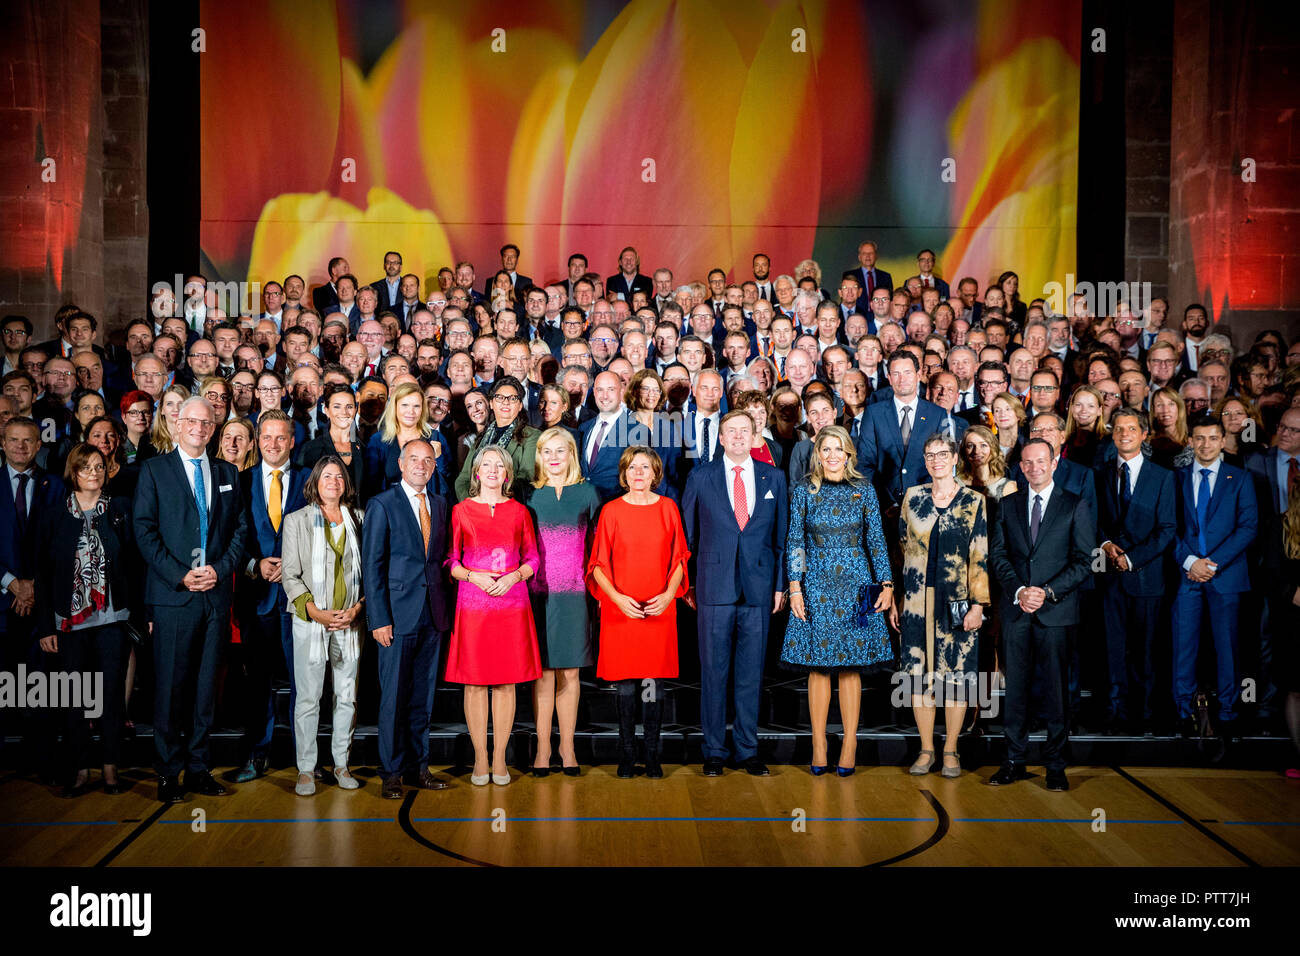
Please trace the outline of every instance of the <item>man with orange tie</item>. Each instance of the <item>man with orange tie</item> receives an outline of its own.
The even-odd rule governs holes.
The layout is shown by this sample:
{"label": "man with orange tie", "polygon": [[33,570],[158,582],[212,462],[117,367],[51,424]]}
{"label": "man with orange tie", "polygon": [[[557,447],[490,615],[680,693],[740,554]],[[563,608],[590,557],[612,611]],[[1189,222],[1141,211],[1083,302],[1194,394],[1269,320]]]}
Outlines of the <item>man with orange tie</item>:
{"label": "man with orange tie", "polygon": [[295,442],[293,422],[285,412],[274,408],[259,415],[257,427],[261,463],[240,473],[240,490],[248,533],[245,538],[243,576],[236,591],[236,610],[247,681],[244,735],[245,760],[235,782],[248,782],[265,774],[274,727],[272,682],[283,664],[287,671],[290,690],[289,714],[293,713],[296,696],[293,662],[292,618],[281,582],[281,554],[283,517],[305,506],[303,489],[308,471],[291,466],[291,455]]}
{"label": "man with orange tie", "polygon": [[436,460],[431,443],[419,438],[405,444],[399,458],[401,481],[370,499],[365,514],[362,549],[364,589],[368,624],[378,645],[378,662],[381,696],[377,730],[383,798],[401,799],[403,782],[422,789],[439,790],[448,787],[428,770],[428,727],[433,704],[440,648],[449,627],[446,575],[443,567],[449,512],[445,499],[433,490]]}

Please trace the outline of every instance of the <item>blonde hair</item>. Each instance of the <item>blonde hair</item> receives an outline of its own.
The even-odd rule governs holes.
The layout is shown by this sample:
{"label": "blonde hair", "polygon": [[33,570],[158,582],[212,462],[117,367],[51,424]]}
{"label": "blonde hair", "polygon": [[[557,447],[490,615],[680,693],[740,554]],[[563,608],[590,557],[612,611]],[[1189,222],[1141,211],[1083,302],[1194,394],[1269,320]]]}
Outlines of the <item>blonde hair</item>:
{"label": "blonde hair", "polygon": [[469,497],[477,497],[481,490],[481,486],[478,475],[478,468],[484,457],[490,453],[498,456],[503,464],[505,473],[502,480],[502,492],[508,496],[514,480],[514,466],[511,458],[500,445],[488,445],[477,451],[474,457],[471,469],[471,476],[469,490]]}
{"label": "blonde hair", "polygon": [[561,439],[565,444],[569,453],[568,465],[563,480],[563,487],[583,483],[577,446],[569,430],[561,427],[552,427],[543,431],[537,442],[534,466],[536,478],[532,482],[534,488],[542,488],[548,483],[543,466],[542,447],[553,439]]}
{"label": "blonde hair", "polygon": [[393,389],[381,418],[380,434],[382,441],[391,442],[396,440],[398,433],[396,414],[398,403],[407,396],[414,395],[420,399],[420,415],[416,423],[418,433],[425,438],[432,434],[432,428],[428,421],[428,410],[422,389],[417,382],[402,382]]}
{"label": "blonde hair", "polygon": [[968,428],[961,438],[957,466],[957,476],[964,484],[971,485],[976,479],[965,452],[967,438],[974,436],[982,439],[989,445],[990,453],[987,466],[990,481],[995,481],[1006,474],[1006,462],[999,443],[990,429],[983,425],[973,425]]}
{"label": "blonde hair", "polygon": [[166,454],[174,450],[176,446],[175,440],[172,435],[163,409],[168,395],[175,394],[181,398],[182,403],[192,397],[190,390],[179,384],[173,384],[164,390],[158,400],[158,412],[155,416],[150,438],[151,442],[160,453]]}
{"label": "blonde hair", "polygon": [[1094,385],[1083,384],[1075,388],[1071,395],[1067,408],[1067,418],[1064,442],[1068,443],[1073,437],[1075,433],[1083,427],[1078,425],[1074,417],[1073,408],[1074,401],[1081,392],[1089,394],[1096,400],[1098,408],[1098,416],[1087,430],[1099,439],[1105,436],[1105,402],[1101,393]]}
{"label": "blonde hair", "polygon": [[1159,426],[1154,415],[1154,405],[1157,398],[1162,398],[1173,402],[1177,411],[1172,433],[1167,436],[1179,445],[1184,446],[1188,444],[1189,436],[1185,401],[1173,387],[1165,386],[1154,391],[1149,397],[1148,404],[1150,427],[1153,433],[1159,434]]}
{"label": "blonde hair", "polygon": [[828,425],[821,430],[813,440],[813,444],[808,481],[813,493],[817,493],[825,476],[819,453],[826,440],[833,438],[838,439],[847,457],[844,468],[844,478],[851,482],[863,481],[863,477],[856,469],[856,449],[848,431],[840,425]]}

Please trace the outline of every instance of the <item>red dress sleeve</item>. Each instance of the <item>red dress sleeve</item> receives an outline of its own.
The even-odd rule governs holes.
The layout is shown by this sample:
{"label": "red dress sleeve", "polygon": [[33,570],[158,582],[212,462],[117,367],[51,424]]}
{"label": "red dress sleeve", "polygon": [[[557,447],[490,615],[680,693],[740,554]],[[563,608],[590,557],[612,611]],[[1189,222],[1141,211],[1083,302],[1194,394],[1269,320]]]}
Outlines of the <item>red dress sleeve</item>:
{"label": "red dress sleeve", "polygon": [[597,567],[602,569],[607,579],[613,582],[611,563],[613,540],[615,533],[613,513],[615,509],[615,501],[610,501],[600,512],[585,576],[588,592],[598,601],[604,600],[606,595],[594,578],[593,573]]}
{"label": "red dress sleeve", "polygon": [[445,567],[449,570],[462,561],[463,545],[463,524],[465,511],[462,505],[458,504],[452,508],[451,523],[451,532],[448,539],[448,548]]}

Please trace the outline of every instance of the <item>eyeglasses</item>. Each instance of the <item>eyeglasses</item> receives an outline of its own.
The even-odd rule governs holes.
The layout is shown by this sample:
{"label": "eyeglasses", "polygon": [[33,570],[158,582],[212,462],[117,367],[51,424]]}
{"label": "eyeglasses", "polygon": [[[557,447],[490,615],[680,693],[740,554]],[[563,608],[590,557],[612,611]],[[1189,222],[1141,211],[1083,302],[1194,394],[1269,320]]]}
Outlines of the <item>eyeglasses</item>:
{"label": "eyeglasses", "polygon": [[500,393],[492,397],[492,401],[498,401],[511,404],[520,402],[523,400],[517,395],[511,395]]}
{"label": "eyeglasses", "polygon": [[950,452],[946,451],[935,453],[924,453],[923,457],[925,461],[941,461],[950,457]]}
{"label": "eyeglasses", "polygon": [[47,376],[64,377],[70,378],[74,376],[74,372],[65,370],[53,369],[44,371]]}
{"label": "eyeglasses", "polygon": [[203,359],[212,358],[216,358],[216,352],[210,353],[205,352],[203,353],[195,353],[191,352],[189,356],[191,358],[205,358]]}
{"label": "eyeglasses", "polygon": [[431,406],[450,406],[450,400],[445,398],[429,398],[427,403]]}
{"label": "eyeglasses", "polygon": [[1300,434],[1300,427],[1287,426],[1280,423],[1277,429],[1278,433],[1296,434]]}
{"label": "eyeglasses", "polygon": [[77,473],[89,475],[104,474],[106,470],[102,464],[100,465],[88,465],[77,469]]}
{"label": "eyeglasses", "polygon": [[128,410],[124,416],[143,419],[149,418],[152,414],[151,410]]}
{"label": "eyeglasses", "polygon": [[1036,386],[1031,386],[1031,392],[1051,392],[1058,391],[1059,387],[1055,385],[1040,385]]}
{"label": "eyeglasses", "polygon": [[178,423],[188,427],[194,427],[211,428],[216,427],[211,420],[186,417],[188,418],[177,418]]}

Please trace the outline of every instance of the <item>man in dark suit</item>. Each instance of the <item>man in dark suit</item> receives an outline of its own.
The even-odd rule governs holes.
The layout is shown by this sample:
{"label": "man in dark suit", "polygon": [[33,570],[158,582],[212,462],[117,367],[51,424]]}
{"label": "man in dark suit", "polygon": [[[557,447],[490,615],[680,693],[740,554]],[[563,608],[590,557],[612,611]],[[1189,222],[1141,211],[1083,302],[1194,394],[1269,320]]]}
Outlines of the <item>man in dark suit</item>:
{"label": "man in dark suit", "polygon": [[450,622],[443,565],[449,516],[447,501],[433,490],[435,463],[433,447],[421,438],[404,445],[399,459],[402,481],[370,499],[366,509],[362,552],[367,621],[379,646],[380,709],[378,721],[379,751],[383,798],[401,799],[403,779],[421,789],[440,790],[448,787],[428,770],[428,727],[433,705],[440,648]]}
{"label": "man in dark suit", "polygon": [[185,788],[204,795],[222,795],[226,792],[210,773],[209,734],[213,723],[216,675],[230,611],[233,577],[240,565],[246,531],[244,510],[240,507],[236,466],[207,456],[206,447],[215,428],[215,413],[207,400],[196,396],[183,403],[177,417],[177,448],[173,453],[152,458],[143,463],[134,499],[133,522],[137,545],[147,568],[144,600],[153,610],[152,630],[155,668],[154,728],[160,801],[177,802],[183,797],[179,775],[186,762],[186,744],[182,743],[182,707],[193,687],[193,727],[189,737]]}
{"label": "man in dark suit", "polygon": [[1257,720],[1261,733],[1273,733],[1279,695],[1274,678],[1274,649],[1295,638],[1285,630],[1294,591],[1286,585],[1282,571],[1286,559],[1282,523],[1293,495],[1300,494],[1300,409],[1290,407],[1282,414],[1277,431],[1276,446],[1246,458],[1245,467],[1254,481],[1257,501],[1260,509],[1258,552],[1260,579],[1263,584],[1267,610],[1267,622],[1260,630],[1258,647],[1252,647],[1243,657],[1249,660],[1257,671]]}
{"label": "man in dark suit", "polygon": [[725,740],[728,678],[735,652],[733,741],[736,763],[757,777],[769,774],[757,753],[758,710],[769,623],[784,604],[784,549],[788,517],[787,487],[781,470],[753,459],[750,453],[754,426],[747,412],[734,410],[722,418],[720,429],[723,452],[713,463],[696,467],[687,480],[682,502],[683,525],[693,558],[693,587],[686,600],[698,610],[698,633],[702,680],[701,717],[704,739],[704,775],[720,776],[728,753]]}
{"label": "man in dark suit", "polygon": [[[18,664],[25,664],[30,674],[46,671],[46,655],[40,648],[34,620],[36,548],[40,546],[33,534],[43,511],[60,506],[66,497],[62,481],[35,464],[41,445],[39,424],[28,417],[13,417],[4,425],[2,433],[5,462],[0,471],[5,479],[0,482],[0,665],[7,674],[16,674]],[[21,735],[31,763],[36,764],[42,776],[50,779],[55,773],[55,727],[52,713],[46,708],[24,708],[20,716]],[[16,736],[19,729],[10,722],[11,708],[0,708],[0,747],[11,727]]]}
{"label": "man in dark suit", "polygon": [[[917,390],[920,366],[916,356],[899,348],[889,357],[887,371],[893,391],[889,400],[869,404],[864,414],[857,441],[858,469],[875,484],[883,512],[892,510],[895,518],[906,490],[929,479],[923,460],[923,448],[926,440],[938,431],[945,413],[940,407],[919,397]],[[886,528],[897,527],[897,522],[886,518]]]}
{"label": "man in dark suit", "polygon": [[1112,414],[1111,429],[1118,458],[1097,466],[1098,531],[1107,569],[1100,577],[1110,679],[1109,732],[1122,732],[1131,719],[1140,733],[1153,733],[1152,722],[1164,700],[1156,700],[1157,668],[1155,640],[1161,600],[1164,593],[1164,558],[1174,538],[1176,513],[1173,474],[1144,456],[1142,445],[1148,434],[1146,414],[1124,407]]}
{"label": "man in dark suit", "polygon": [[56,327],[61,335],[37,346],[50,358],[59,357],[71,359],[77,349],[88,347],[92,350],[108,365],[108,352],[101,346],[92,342],[97,328],[97,319],[88,313],[79,311],[72,313],[61,319],[56,318]]}
{"label": "man in dark suit", "polygon": [[859,268],[847,271],[859,279],[863,290],[862,294],[869,302],[874,291],[881,288],[893,293],[892,278],[888,272],[874,268],[877,255],[877,247],[875,242],[868,240],[859,244],[858,251]]}
{"label": "man in dark suit", "polygon": [[650,277],[639,272],[640,259],[635,249],[629,246],[621,251],[619,261],[620,271],[608,277],[605,283],[605,290],[607,297],[611,295],[630,303],[633,292],[640,290],[645,292],[648,298],[653,295],[653,283]]}
{"label": "man in dark suit", "polygon": [[1191,422],[1191,440],[1195,461],[1176,471],[1177,527],[1173,556],[1181,574],[1173,608],[1174,697],[1181,728],[1186,736],[1198,735],[1191,710],[1197,687],[1197,661],[1203,616],[1208,618],[1216,649],[1219,733],[1226,742],[1231,739],[1237,714],[1238,612],[1241,594],[1251,590],[1246,551],[1256,536],[1259,513],[1253,482],[1246,471],[1223,461],[1224,426],[1220,420],[1206,414]]}
{"label": "man in dark suit", "polygon": [[286,610],[287,601],[281,582],[281,535],[284,517],[306,505],[303,490],[308,471],[290,465],[295,441],[294,424],[283,410],[273,409],[260,414],[256,426],[261,462],[240,474],[241,505],[245,511],[246,533],[242,571],[248,580],[242,582],[236,601],[247,678],[244,744],[248,754],[235,782],[247,782],[265,774],[274,727],[272,680],[282,660],[288,672],[291,716],[296,703],[293,657],[292,614]]}
{"label": "man in dark suit", "polygon": [[932,249],[924,249],[917,255],[918,271],[916,278],[920,280],[922,289],[927,288],[938,288],[941,301],[946,301],[950,296],[950,288],[948,282],[932,273],[936,263],[936,256]]}
{"label": "man in dark suit", "polygon": [[1006,685],[1004,701],[1007,758],[989,784],[1006,785],[1027,777],[1028,720],[1031,687],[1040,660],[1045,674],[1042,705],[1047,716],[1047,737],[1043,751],[1047,790],[1068,791],[1064,749],[1068,740],[1066,691],[1069,654],[1069,628],[1078,621],[1078,589],[1089,573],[1091,552],[1096,533],[1093,515],[1080,497],[1055,484],[1056,456],[1049,442],[1032,438],[1022,449],[1021,466],[1028,486],[1004,498],[990,527],[989,567],[1002,586],[1003,656]]}
{"label": "man in dark suit", "polygon": [[330,281],[324,285],[316,288],[312,292],[312,301],[318,316],[327,317],[331,312],[339,311],[339,298],[337,290],[337,282],[340,277],[351,272],[348,260],[342,257],[334,257],[329,260],[328,269]]}
{"label": "man in dark suit", "polygon": [[[374,281],[370,285],[377,295],[377,312],[391,310],[402,319],[406,313],[399,306],[403,298],[401,286],[402,282],[401,272],[403,261],[399,252],[389,251],[385,253],[383,262],[385,274],[383,278]],[[404,321],[403,328],[408,327]]]}
{"label": "man in dark suit", "polygon": [[[510,274],[516,302],[521,302],[524,290],[533,284],[533,279],[516,271],[520,250],[514,243],[508,243],[499,250],[501,261],[501,270],[506,271]],[[495,275],[490,275],[485,282],[483,292],[486,299],[490,302],[492,293],[492,285],[495,279]]]}
{"label": "man in dark suit", "polygon": [[579,452],[583,477],[593,484],[603,503],[621,494],[623,490],[619,484],[619,461],[624,450],[631,445],[630,438],[637,424],[622,402],[623,390],[618,376],[612,372],[601,372],[596,378],[591,391],[598,414],[581,423],[579,429],[580,437]]}

